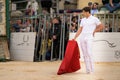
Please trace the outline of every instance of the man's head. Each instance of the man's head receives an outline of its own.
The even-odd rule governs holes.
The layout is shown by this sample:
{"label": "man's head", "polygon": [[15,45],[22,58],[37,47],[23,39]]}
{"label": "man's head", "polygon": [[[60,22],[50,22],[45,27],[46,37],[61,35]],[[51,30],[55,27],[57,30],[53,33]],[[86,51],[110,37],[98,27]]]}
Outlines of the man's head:
{"label": "man's head", "polygon": [[88,5],[91,9],[93,4],[92,3],[92,2],[89,2]]}
{"label": "man's head", "polygon": [[93,4],[92,9],[98,9],[98,5],[100,5],[96,2],[94,3]]}
{"label": "man's head", "polygon": [[52,21],[53,24],[60,23],[61,22],[59,17],[54,17]]}
{"label": "man's head", "polygon": [[18,19],[20,20],[17,20],[17,23],[20,24],[22,23],[22,20]]}
{"label": "man's head", "polygon": [[89,7],[84,7],[82,10],[83,16],[88,17],[90,17],[88,16],[92,14],[90,14],[91,8]]}

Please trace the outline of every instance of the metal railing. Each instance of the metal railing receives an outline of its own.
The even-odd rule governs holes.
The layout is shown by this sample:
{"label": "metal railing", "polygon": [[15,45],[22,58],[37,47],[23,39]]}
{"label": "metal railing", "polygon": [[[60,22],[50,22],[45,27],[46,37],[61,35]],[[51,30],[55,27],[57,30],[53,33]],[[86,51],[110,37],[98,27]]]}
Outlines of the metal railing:
{"label": "metal railing", "polygon": [[[60,60],[64,58],[64,55],[67,42],[69,39],[69,33],[73,32],[76,32],[79,27],[80,21],[83,17],[81,14],[77,14],[76,16],[73,16],[73,14],[69,14],[65,13],[67,14],[41,14],[34,16],[23,16],[15,18],[15,17],[10,19],[11,25],[11,32],[13,28],[16,28],[13,25],[17,23],[17,21],[21,20],[21,23],[18,24],[20,28],[19,32],[35,32],[37,33],[36,36],[35,55],[35,61],[41,61],[48,60],[52,61],[57,59]],[[119,32],[120,26],[120,14],[97,14],[94,16],[98,17],[105,26],[105,30],[104,28],[103,32]],[[56,24],[54,23],[59,23],[58,27],[60,27],[58,31],[60,31],[60,33],[57,33],[56,30]],[[54,35],[60,35],[56,42],[55,41],[53,38]],[[74,28],[71,27],[73,27],[73,23],[75,23],[76,24]],[[55,49],[60,50],[55,53]],[[56,22],[55,18],[59,18]],[[27,29],[27,27],[29,27],[29,31],[25,29]],[[57,45],[59,46],[55,46],[55,44]],[[26,24],[28,24],[29,22],[29,25]],[[15,31],[14,29],[13,31]],[[57,57],[56,55],[57,53]],[[28,20],[28,23],[27,22]],[[74,30],[75,28],[75,31]],[[57,49],[58,48],[60,49]]]}
{"label": "metal railing", "polygon": [[101,14],[96,14],[95,16],[99,18],[104,25],[105,27],[106,28],[102,31],[107,32],[120,32],[119,29],[120,31],[120,22],[119,24],[120,20],[120,13],[105,13]]}

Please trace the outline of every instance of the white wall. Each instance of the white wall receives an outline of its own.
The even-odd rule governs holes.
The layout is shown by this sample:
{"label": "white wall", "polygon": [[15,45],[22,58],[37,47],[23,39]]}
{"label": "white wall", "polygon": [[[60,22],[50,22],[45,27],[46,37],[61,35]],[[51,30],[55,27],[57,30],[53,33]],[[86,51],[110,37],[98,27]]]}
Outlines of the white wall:
{"label": "white wall", "polygon": [[21,33],[21,32],[17,33],[11,33],[10,48],[10,56],[12,60],[28,61],[33,61],[34,59],[34,54],[35,42],[35,38],[36,34],[33,32],[24,33],[26,32],[22,33],[24,32]]}
{"label": "white wall", "polygon": [[[93,49],[93,57],[96,63],[97,62],[120,62],[120,36],[119,38],[120,33],[116,33],[118,32],[114,33],[113,32],[111,33],[105,33],[101,32],[103,33],[96,33],[94,38]],[[70,36],[70,40],[71,40],[75,33],[71,33]],[[81,61],[83,61],[82,52],[80,53],[81,55]],[[77,40],[78,44],[79,42],[79,37]]]}

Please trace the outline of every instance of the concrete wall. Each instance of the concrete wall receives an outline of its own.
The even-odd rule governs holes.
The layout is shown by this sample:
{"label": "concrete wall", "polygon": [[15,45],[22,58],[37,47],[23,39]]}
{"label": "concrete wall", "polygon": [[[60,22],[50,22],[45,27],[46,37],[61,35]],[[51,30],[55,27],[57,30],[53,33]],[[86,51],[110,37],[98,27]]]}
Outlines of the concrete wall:
{"label": "concrete wall", "polygon": [[33,32],[23,32],[25,33],[20,32],[18,33],[11,33],[10,48],[10,54],[11,60],[26,61],[33,61],[34,57],[34,52],[35,42],[35,38],[36,34]]}

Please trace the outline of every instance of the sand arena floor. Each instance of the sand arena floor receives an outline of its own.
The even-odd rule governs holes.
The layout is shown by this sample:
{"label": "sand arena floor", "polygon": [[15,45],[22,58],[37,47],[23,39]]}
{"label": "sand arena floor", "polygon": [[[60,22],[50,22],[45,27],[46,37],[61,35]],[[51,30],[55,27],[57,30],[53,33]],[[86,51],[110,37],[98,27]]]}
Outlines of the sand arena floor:
{"label": "sand arena floor", "polygon": [[37,62],[30,62],[14,61],[11,61],[7,62],[0,62],[0,80],[120,80],[120,63],[95,63],[95,72],[92,74],[86,74],[85,71],[85,66],[83,62],[81,64],[81,69],[78,71],[73,73],[69,73],[61,75],[58,75],[56,74],[60,65],[61,61],[57,61],[49,62],[51,61]]}

